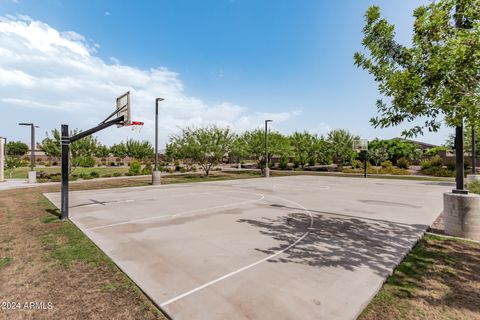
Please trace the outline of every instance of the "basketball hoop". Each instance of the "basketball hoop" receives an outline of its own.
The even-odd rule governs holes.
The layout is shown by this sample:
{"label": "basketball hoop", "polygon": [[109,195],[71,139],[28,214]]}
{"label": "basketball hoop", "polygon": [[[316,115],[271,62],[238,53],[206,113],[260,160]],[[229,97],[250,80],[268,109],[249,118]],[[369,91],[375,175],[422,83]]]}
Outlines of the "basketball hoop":
{"label": "basketball hoop", "polygon": [[138,121],[131,121],[127,124],[124,125],[132,128],[132,131],[138,130],[139,134],[143,128],[144,122]]}

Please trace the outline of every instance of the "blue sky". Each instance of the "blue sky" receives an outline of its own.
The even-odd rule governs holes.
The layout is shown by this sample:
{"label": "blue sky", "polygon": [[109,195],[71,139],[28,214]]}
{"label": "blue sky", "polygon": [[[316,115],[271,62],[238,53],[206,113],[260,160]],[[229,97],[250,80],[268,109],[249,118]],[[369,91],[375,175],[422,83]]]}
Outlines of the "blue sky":
{"label": "blue sky", "polygon": [[[150,86],[143,86],[143,80],[130,86],[138,90],[140,119],[147,122],[141,137],[149,138],[151,126],[147,96],[161,95],[173,86],[181,86],[181,93],[175,92],[176,99],[168,99],[165,112],[170,118],[163,123],[164,138],[181,125],[201,125],[218,122],[235,126],[240,130],[260,126],[262,117],[272,115],[275,120],[274,127],[286,134],[296,130],[309,130],[325,134],[329,129],[344,128],[369,139],[376,137],[390,138],[398,135],[403,128],[373,129],[367,120],[376,114],[375,101],[379,96],[372,77],[353,65],[353,53],[361,49],[363,14],[369,5],[376,4],[382,8],[382,14],[397,26],[397,40],[406,44],[410,43],[413,8],[428,2],[412,0],[392,1],[347,0],[343,1],[261,1],[257,0],[173,1],[14,1],[0,0],[0,15],[8,18],[10,24],[20,19],[42,23],[59,32],[74,31],[67,37],[89,49],[89,59],[99,60],[106,66],[118,66],[145,72],[162,69],[171,73]],[[10,84],[8,102],[18,104],[7,109],[15,121],[30,121],[28,117],[38,119],[46,130],[62,122],[83,128],[94,125],[101,112],[65,111],[69,104],[50,110],[47,118],[41,106],[20,108],[14,87]],[[442,144],[452,129],[443,129],[440,133],[426,135],[417,139]],[[7,135],[26,140],[28,136],[13,124],[4,129]],[[120,137],[125,139],[125,133],[109,132],[100,133],[100,138],[110,144]],[[43,79],[65,79],[65,75],[49,78],[48,64],[35,69],[41,71],[37,76]],[[71,95],[75,72],[71,71],[68,89],[61,85],[57,90],[65,90],[65,96]],[[128,80],[132,75],[127,72],[124,79],[112,81],[119,89],[129,85]],[[43,101],[45,105],[55,104],[61,97],[51,100],[40,95],[31,98]],[[196,101],[192,108],[199,112],[188,119],[189,105],[186,101]],[[106,76],[91,88],[81,92],[87,92],[109,82]],[[177,101],[185,102],[182,108],[176,109]],[[26,91],[18,90],[19,97],[23,97]],[[88,109],[90,105],[86,104],[79,109]],[[108,107],[99,108],[106,114]],[[219,117],[222,112],[232,114]],[[168,89],[161,87],[166,81]],[[57,55],[66,55],[62,50]],[[149,74],[150,80],[156,76]]]}

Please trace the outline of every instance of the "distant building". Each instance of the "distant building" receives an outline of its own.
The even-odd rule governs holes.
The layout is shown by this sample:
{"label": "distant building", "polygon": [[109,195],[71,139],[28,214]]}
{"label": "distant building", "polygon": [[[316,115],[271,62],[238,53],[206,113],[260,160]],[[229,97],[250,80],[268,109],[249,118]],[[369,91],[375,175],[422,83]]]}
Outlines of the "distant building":
{"label": "distant building", "polygon": [[414,140],[407,139],[401,138],[394,138],[406,142],[408,142],[412,144],[417,146],[418,147],[423,150],[427,150],[436,147],[440,147],[437,145],[431,144]]}

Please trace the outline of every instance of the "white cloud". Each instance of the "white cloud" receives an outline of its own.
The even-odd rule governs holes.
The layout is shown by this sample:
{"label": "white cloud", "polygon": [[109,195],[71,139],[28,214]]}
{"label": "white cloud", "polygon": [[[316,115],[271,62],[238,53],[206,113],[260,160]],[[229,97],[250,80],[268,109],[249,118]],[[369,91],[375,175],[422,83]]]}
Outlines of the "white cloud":
{"label": "white cloud", "polygon": [[26,121],[29,117],[38,122],[43,130],[58,127],[62,123],[69,123],[72,129],[76,127],[86,129],[98,123],[114,109],[115,97],[126,91],[132,91],[132,120],[145,121],[145,127],[140,135],[133,135],[129,130],[110,128],[99,134],[104,143],[113,143],[128,137],[152,139],[153,126],[154,100],[157,96],[165,98],[160,107],[160,130],[163,144],[170,134],[185,126],[201,126],[211,124],[230,127],[237,131],[257,127],[266,118],[271,118],[277,123],[283,122],[300,114],[296,109],[290,112],[273,113],[252,112],[247,108],[228,102],[211,105],[197,98],[185,94],[183,84],[178,74],[166,68],[161,67],[144,70],[121,64],[117,59],[112,57],[108,63],[95,55],[98,44],[90,45],[84,36],[72,31],[60,32],[45,23],[23,16],[0,16],[0,108],[13,122]]}
{"label": "white cloud", "polygon": [[105,11],[104,14],[105,16],[109,16],[112,14],[108,11]]}

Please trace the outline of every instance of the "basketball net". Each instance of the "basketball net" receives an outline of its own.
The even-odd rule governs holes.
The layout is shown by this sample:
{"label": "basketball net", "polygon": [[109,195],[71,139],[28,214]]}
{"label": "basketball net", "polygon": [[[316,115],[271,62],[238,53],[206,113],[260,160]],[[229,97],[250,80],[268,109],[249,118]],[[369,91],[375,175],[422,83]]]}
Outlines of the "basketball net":
{"label": "basketball net", "polygon": [[131,127],[132,131],[138,131],[136,132],[140,133],[143,127],[144,123],[145,122],[137,121],[131,121],[127,126]]}

